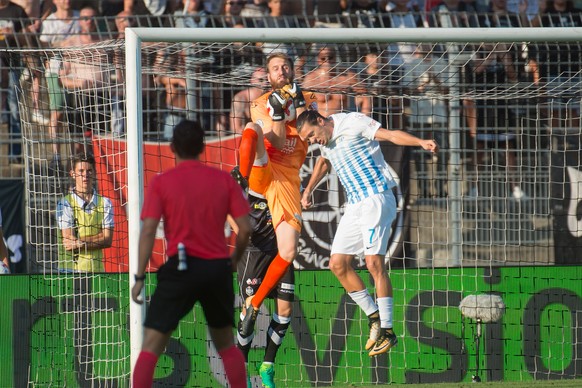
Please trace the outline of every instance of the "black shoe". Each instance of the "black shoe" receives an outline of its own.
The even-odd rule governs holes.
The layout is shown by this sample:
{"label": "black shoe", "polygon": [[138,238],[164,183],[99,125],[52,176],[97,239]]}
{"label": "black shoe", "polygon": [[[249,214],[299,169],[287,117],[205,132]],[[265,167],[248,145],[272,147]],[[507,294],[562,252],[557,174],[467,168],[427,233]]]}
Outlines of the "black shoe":
{"label": "black shoe", "polygon": [[392,348],[396,346],[398,342],[398,339],[394,333],[392,329],[384,329],[384,331],[376,342],[373,348],[370,350],[369,355],[371,357],[388,352]]}
{"label": "black shoe", "polygon": [[241,322],[239,334],[244,338],[251,336],[254,332],[254,328],[259,311],[259,310],[254,308],[251,304],[250,301],[253,297],[246,298],[245,304],[246,308],[246,312],[245,316]]}
{"label": "black shoe", "polygon": [[248,192],[248,182],[246,178],[240,173],[240,169],[239,166],[235,166],[231,171],[230,173],[231,175],[237,182],[242,188],[245,193]]}

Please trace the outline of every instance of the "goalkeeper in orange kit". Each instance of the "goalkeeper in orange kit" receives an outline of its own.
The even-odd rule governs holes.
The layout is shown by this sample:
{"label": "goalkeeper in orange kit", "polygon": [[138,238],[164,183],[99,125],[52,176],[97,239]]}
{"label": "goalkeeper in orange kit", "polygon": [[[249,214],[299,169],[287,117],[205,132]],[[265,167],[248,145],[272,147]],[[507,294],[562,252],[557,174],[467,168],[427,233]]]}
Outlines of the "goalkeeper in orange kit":
{"label": "goalkeeper in orange kit", "polygon": [[248,181],[249,193],[265,197],[272,214],[272,222],[275,229],[278,251],[255,294],[246,299],[244,309],[245,315],[239,327],[239,334],[246,338],[252,334],[259,309],[262,303],[283,277],[297,255],[297,249],[301,228],[300,179],[299,172],[307,153],[308,144],[298,136],[295,124],[296,117],[306,109],[316,109],[316,99],[314,93],[303,93],[298,84],[294,82],[294,71],[292,58],[282,53],[274,53],[268,57],[266,62],[267,78],[273,89],[251,102],[251,122],[247,124],[242,136],[240,147],[240,164],[239,171],[233,171],[234,175],[239,174],[242,182]]}

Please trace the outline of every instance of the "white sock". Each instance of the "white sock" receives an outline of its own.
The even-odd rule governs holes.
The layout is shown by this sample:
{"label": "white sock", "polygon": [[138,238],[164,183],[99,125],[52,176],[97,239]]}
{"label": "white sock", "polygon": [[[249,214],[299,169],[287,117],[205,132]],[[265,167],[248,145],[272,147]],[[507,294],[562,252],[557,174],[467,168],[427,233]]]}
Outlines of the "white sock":
{"label": "white sock", "polygon": [[393,310],[393,297],[383,297],[381,298],[377,298],[377,303],[378,303],[381,328],[393,328],[392,316]]}
{"label": "white sock", "polygon": [[352,299],[365,313],[368,316],[377,311],[378,307],[369,293],[367,289],[362,289],[364,290],[347,293]]}

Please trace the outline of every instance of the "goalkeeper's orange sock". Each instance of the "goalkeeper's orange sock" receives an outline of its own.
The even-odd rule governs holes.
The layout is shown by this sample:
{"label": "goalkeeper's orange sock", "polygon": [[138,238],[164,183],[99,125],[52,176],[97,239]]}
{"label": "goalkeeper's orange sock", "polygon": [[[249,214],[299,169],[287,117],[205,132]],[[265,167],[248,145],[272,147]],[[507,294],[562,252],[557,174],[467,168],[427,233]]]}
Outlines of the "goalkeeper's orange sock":
{"label": "goalkeeper's orange sock", "polygon": [[242,137],[239,149],[240,163],[239,170],[242,176],[248,179],[256,156],[256,151],[258,138],[258,134],[251,128],[245,128],[242,133]]}
{"label": "goalkeeper's orange sock", "polygon": [[155,368],[158,360],[158,356],[153,353],[145,351],[141,351],[139,355],[134,368],[133,377],[132,387],[138,388],[143,388],[152,387]]}
{"label": "goalkeeper's orange sock", "polygon": [[225,371],[230,387],[237,388],[247,388],[245,361],[244,357],[240,349],[233,345],[228,348],[218,351],[219,354],[222,359]]}
{"label": "goalkeeper's orange sock", "polygon": [[251,304],[256,310],[260,307],[264,300],[276,286],[285,274],[292,263],[284,260],[278,253],[269,266],[262,282],[256,293],[251,300]]}

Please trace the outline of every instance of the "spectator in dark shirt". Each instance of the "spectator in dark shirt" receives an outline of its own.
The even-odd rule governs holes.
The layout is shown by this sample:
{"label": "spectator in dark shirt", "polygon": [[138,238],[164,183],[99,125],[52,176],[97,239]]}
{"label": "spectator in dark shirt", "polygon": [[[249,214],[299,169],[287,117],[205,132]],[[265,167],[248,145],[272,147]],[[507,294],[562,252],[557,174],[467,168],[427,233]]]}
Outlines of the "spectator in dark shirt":
{"label": "spectator in dark shirt", "polygon": [[[533,74],[533,81],[544,87],[547,93],[547,102],[550,111],[541,113],[551,117],[551,124],[552,128],[563,126],[578,128],[580,113],[580,90],[579,86],[582,79],[580,72],[580,64],[582,60],[582,44],[578,42],[565,42],[555,43],[549,42],[544,44],[530,45],[529,56],[529,67]],[[532,21],[532,26],[549,28],[566,27],[582,27],[582,10],[575,7],[571,0],[540,1],[540,13]]]}
{"label": "spectator in dark shirt", "polygon": [[479,14],[479,27],[491,28],[492,27],[516,27],[529,26],[529,21],[526,14],[527,5],[526,1],[520,3],[519,13],[510,12],[507,7],[507,0],[490,0],[490,6],[488,12]]}
{"label": "spectator in dark shirt", "polygon": [[136,17],[137,22],[140,27],[163,27],[168,26],[170,21],[169,16],[173,11],[174,0],[124,0],[124,11],[132,12]]}
{"label": "spectator in dark shirt", "polygon": [[381,0],[340,0],[339,3],[343,10],[343,15],[345,16],[346,24],[350,27],[366,27],[370,28],[375,27],[385,27],[380,19],[378,14],[385,11],[387,1]]}
{"label": "spectator in dark shirt", "polygon": [[[1,105],[2,111],[7,103],[8,106],[9,118],[8,116],[10,137],[9,162],[21,163],[21,135],[20,118],[16,93],[16,87],[22,71],[22,64],[21,60],[17,55],[13,53],[9,55],[5,52],[0,55],[0,82],[3,90],[8,90],[0,95]],[[9,47],[12,48],[21,48],[25,43],[24,37],[22,33],[27,26],[32,22],[22,7],[7,0],[0,0],[0,49]]]}
{"label": "spectator in dark shirt", "polygon": [[245,6],[246,2],[245,0],[227,0],[223,2],[221,14],[223,17],[223,27],[234,27],[238,24],[244,24],[241,15],[242,10]]}
{"label": "spectator in dark shirt", "polygon": [[[542,45],[537,45],[537,50],[532,50],[537,57],[539,76],[548,83],[548,87],[551,89],[567,82],[570,77],[580,71],[581,52],[582,50],[579,42],[572,42],[570,43],[549,43]],[[537,27],[546,27],[550,28],[559,27],[582,27],[582,10],[576,8],[571,0],[556,0],[547,2],[545,10],[532,20],[532,26]]]}
{"label": "spectator in dark shirt", "polygon": [[[515,200],[520,200],[526,197],[520,186],[520,182],[516,181],[517,157],[516,151],[519,120],[511,100],[499,98],[495,99],[467,99],[463,101],[467,123],[470,131],[470,137],[474,140],[476,149],[473,162],[475,170],[484,165],[485,149],[492,149],[505,150],[506,164],[508,169],[509,181],[512,186],[511,192]],[[518,71],[516,63],[516,55],[509,44],[486,44],[481,47],[465,70],[467,77],[466,83],[478,95],[484,95],[491,90],[498,90],[509,87],[518,80]],[[478,196],[478,190],[475,185],[469,193],[474,196]]]}
{"label": "spectator in dark shirt", "polygon": [[428,18],[429,27],[441,27],[445,28],[456,27],[478,27],[478,22],[476,10],[471,4],[461,0],[445,0],[440,4],[431,9]]}

